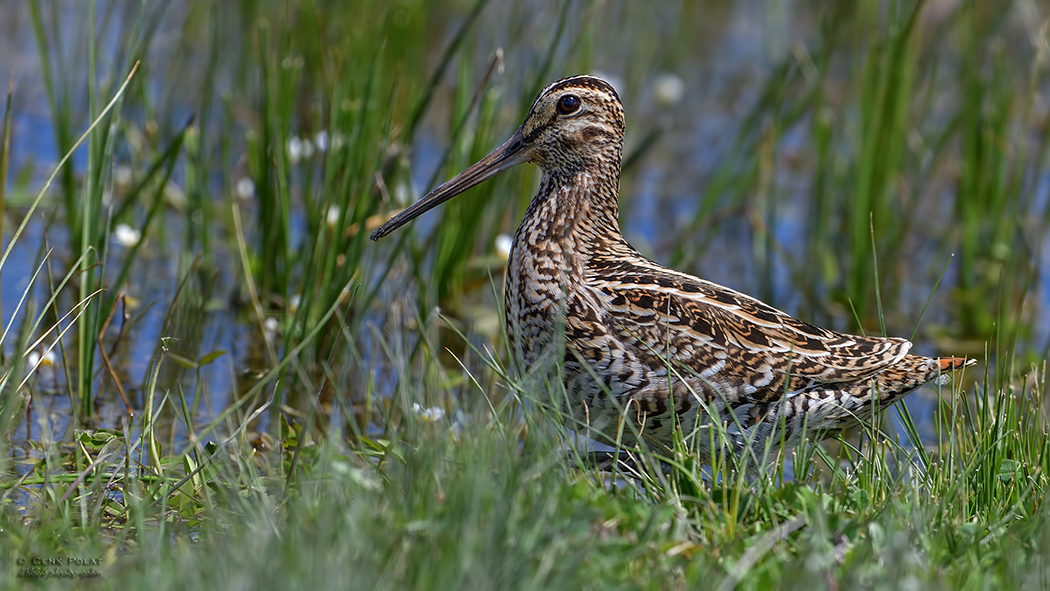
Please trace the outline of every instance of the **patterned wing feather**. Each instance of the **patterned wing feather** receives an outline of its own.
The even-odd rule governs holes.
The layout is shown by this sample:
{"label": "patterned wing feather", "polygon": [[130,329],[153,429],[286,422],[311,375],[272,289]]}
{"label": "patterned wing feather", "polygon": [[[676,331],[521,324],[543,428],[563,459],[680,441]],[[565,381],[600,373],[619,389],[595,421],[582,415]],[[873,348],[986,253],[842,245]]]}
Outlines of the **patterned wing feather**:
{"label": "patterned wing feather", "polygon": [[668,358],[711,381],[741,386],[741,393],[753,400],[770,400],[813,385],[852,382],[872,375],[901,360],[912,346],[906,339],[856,336],[820,328],[798,320],[749,296],[710,282],[664,268],[647,261],[642,265],[621,260],[613,268],[593,277],[589,283],[605,300],[606,324],[651,367],[666,366]]}

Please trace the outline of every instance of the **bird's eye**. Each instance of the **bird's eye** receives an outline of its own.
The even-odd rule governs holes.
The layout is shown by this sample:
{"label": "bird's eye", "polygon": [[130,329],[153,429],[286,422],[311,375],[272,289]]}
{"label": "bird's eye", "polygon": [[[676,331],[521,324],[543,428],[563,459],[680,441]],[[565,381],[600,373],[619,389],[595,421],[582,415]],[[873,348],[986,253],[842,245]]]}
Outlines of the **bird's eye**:
{"label": "bird's eye", "polygon": [[557,113],[563,115],[568,115],[577,111],[581,105],[580,99],[574,95],[566,95],[561,97],[557,103],[556,108]]}

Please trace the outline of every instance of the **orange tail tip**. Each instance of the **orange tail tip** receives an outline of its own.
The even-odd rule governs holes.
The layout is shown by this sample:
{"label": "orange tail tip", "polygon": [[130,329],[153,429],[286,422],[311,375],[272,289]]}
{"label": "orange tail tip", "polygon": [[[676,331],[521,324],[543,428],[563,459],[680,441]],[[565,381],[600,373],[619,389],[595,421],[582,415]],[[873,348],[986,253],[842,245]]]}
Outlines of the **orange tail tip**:
{"label": "orange tail tip", "polygon": [[947,372],[960,369],[964,367],[972,365],[976,363],[976,359],[970,359],[958,357],[949,357],[945,358],[939,358],[938,362],[940,365],[940,370],[943,372]]}

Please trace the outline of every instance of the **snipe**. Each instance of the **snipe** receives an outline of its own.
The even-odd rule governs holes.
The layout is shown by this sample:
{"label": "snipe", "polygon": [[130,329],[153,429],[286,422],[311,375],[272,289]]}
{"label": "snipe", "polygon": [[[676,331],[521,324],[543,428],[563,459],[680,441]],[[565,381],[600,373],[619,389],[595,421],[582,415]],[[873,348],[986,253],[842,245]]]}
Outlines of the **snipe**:
{"label": "snipe", "polygon": [[499,148],[382,225],[371,237],[380,239],[421,214],[502,171],[528,161],[542,168],[540,187],[514,237],[505,287],[505,312],[513,347],[526,369],[550,365],[552,357],[563,360],[562,376],[573,414],[594,438],[608,442],[620,434],[630,444],[632,429],[620,429],[620,417],[629,416],[644,439],[667,445],[677,424],[687,435],[699,429],[699,452],[709,452],[712,439],[704,431],[717,421],[728,438],[720,441],[738,453],[750,448],[761,458],[764,451],[858,424],[926,382],[948,383],[951,373],[975,362],[958,357],[936,358],[907,355],[912,343],[904,339],[854,336],[812,326],[737,291],[666,268],[643,257],[620,235],[617,200],[624,131],[624,111],[615,90],[600,77],[580,76],[561,79],[541,91],[520,128]]}

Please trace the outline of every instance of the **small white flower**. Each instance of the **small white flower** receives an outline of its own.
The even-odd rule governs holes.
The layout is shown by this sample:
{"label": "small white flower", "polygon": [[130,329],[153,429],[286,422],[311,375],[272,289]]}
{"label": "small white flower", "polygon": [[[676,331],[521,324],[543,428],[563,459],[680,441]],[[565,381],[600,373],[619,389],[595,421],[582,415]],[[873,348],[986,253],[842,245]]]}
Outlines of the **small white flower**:
{"label": "small white flower", "polygon": [[499,234],[495,239],[495,247],[499,256],[505,260],[509,260],[510,252],[513,245],[513,238],[506,234]]}
{"label": "small white flower", "polygon": [[678,103],[683,98],[685,91],[685,85],[683,80],[677,75],[670,73],[658,75],[654,83],[653,89],[655,101],[662,107],[668,107]]}
{"label": "small white flower", "polygon": [[445,415],[444,409],[437,407],[424,408],[418,403],[413,403],[412,411],[419,416],[425,421],[430,422],[435,422],[441,420]]}
{"label": "small white flower", "polygon": [[301,294],[293,294],[289,300],[288,305],[288,312],[291,314],[295,314],[301,304],[301,300],[302,298]]}
{"label": "small white flower", "polygon": [[25,359],[27,371],[34,371],[40,368],[47,367],[51,367],[54,365],[56,357],[53,350],[49,350],[42,355],[37,350],[33,350],[26,355]]}
{"label": "small white flower", "polygon": [[236,195],[241,199],[246,200],[252,198],[255,194],[255,185],[253,180],[247,176],[237,181],[235,188]]}
{"label": "small white flower", "polygon": [[303,156],[303,142],[298,136],[294,136],[288,140],[286,149],[289,159],[292,164],[298,163]]}
{"label": "small white flower", "polygon": [[334,229],[339,222],[341,213],[341,209],[336,205],[332,205],[327,209],[326,219],[326,223],[329,229]]}
{"label": "small white flower", "polygon": [[279,323],[276,317],[269,317],[264,320],[264,326],[265,330],[271,333],[276,333],[279,327]]}
{"label": "small white flower", "polygon": [[302,157],[305,159],[309,159],[313,155],[314,151],[314,146],[311,140],[307,139],[302,139]]}
{"label": "small white flower", "polygon": [[132,169],[128,166],[116,166],[113,171],[113,178],[114,184],[123,187],[129,186],[133,179]]}
{"label": "small white flower", "polygon": [[122,246],[127,247],[131,247],[137,244],[141,239],[141,232],[125,224],[121,223],[116,226],[113,233],[113,237],[116,242]]}
{"label": "small white flower", "polygon": [[322,153],[327,151],[328,147],[328,141],[329,139],[327,130],[321,130],[315,134],[314,143],[318,151]]}

